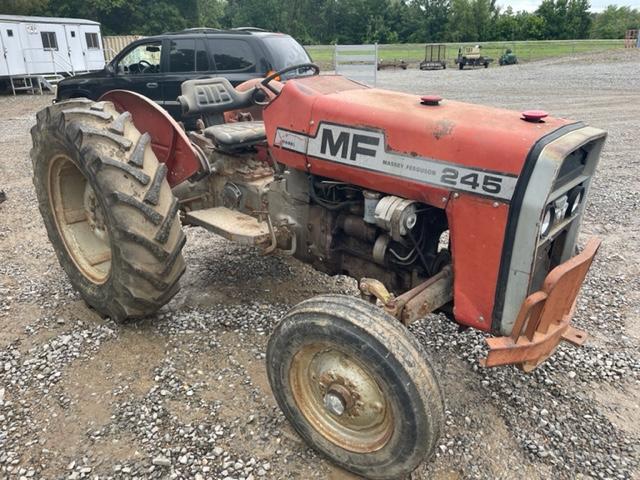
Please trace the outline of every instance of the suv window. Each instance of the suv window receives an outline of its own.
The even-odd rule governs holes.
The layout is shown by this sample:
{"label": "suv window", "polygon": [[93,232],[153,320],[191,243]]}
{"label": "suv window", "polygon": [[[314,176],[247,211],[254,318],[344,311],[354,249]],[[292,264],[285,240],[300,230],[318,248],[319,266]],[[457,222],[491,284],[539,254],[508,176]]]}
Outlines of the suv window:
{"label": "suv window", "polygon": [[132,74],[155,73],[159,72],[160,68],[161,51],[162,45],[160,41],[156,41],[138,45],[124,55],[124,57],[119,61],[117,69],[119,74]]}
{"label": "suv window", "polygon": [[311,61],[305,49],[296,41],[291,37],[287,35],[278,35],[274,36],[267,36],[262,38],[273,58],[274,64],[272,68],[277,71],[293,65],[299,64],[310,63]]}
{"label": "suv window", "polygon": [[169,72],[195,72],[195,39],[177,39],[170,41],[169,64]]}
{"label": "suv window", "polygon": [[213,70],[209,65],[209,57],[206,48],[204,40],[200,39],[196,41],[196,71],[200,72],[204,72],[208,71]]}
{"label": "suv window", "polygon": [[217,72],[241,71],[246,72],[255,72],[256,68],[256,59],[252,48],[249,43],[243,40],[229,39],[217,39],[213,38],[208,40],[210,49],[212,52]]}

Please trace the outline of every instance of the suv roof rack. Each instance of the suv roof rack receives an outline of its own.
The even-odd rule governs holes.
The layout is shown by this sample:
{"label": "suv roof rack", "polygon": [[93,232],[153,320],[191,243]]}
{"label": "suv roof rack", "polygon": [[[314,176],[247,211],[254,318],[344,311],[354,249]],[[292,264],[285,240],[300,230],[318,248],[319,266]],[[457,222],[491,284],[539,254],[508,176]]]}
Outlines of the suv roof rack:
{"label": "suv roof rack", "polygon": [[236,31],[255,32],[268,32],[268,30],[256,27],[248,26],[244,26],[246,27],[236,27],[231,29],[231,30]]}
{"label": "suv roof rack", "polygon": [[224,31],[224,30],[216,28],[206,27],[195,27],[193,28],[188,28],[184,29],[176,33],[207,33],[211,32],[212,33]]}
{"label": "suv roof rack", "polygon": [[238,34],[249,34],[249,31],[231,29],[231,30],[226,29],[222,29],[207,27],[196,27],[192,28],[189,28],[174,32],[166,32],[160,35],[155,36],[168,35],[195,34],[213,34],[217,33]]}

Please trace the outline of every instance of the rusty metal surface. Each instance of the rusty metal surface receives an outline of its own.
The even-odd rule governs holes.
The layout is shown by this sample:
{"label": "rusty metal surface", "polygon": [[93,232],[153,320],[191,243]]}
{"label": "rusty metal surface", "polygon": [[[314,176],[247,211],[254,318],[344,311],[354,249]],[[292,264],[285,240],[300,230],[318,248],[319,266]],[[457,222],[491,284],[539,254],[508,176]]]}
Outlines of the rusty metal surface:
{"label": "rusty metal surface", "polygon": [[576,329],[570,325],[580,288],[600,245],[600,240],[592,238],[580,254],[553,269],[547,276],[541,290],[530,295],[522,305],[511,335],[487,339],[489,350],[488,357],[480,362],[485,366],[490,367],[511,364],[515,364],[526,371],[531,371],[550,356],[561,340],[565,340],[575,345],[582,345],[588,337],[586,333]]}
{"label": "rusty metal surface", "polygon": [[370,453],[381,449],[389,442],[394,430],[393,414],[389,399],[370,370],[355,357],[326,343],[311,343],[299,350],[294,357],[289,372],[289,379],[294,397],[300,412],[319,434],[329,441],[348,451],[358,453]]}
{"label": "rusty metal surface", "polygon": [[423,318],[430,313],[442,307],[448,303],[453,299],[453,276],[451,267],[447,266],[440,272],[429,279],[417,288],[423,287],[415,296],[407,301],[401,313],[401,320],[406,326],[417,320]]}
{"label": "rusty metal surface", "polygon": [[376,279],[368,278],[361,279],[359,287],[363,296],[368,297],[375,302],[375,298],[381,301],[383,305],[387,305],[393,300],[393,296],[386,288],[382,282]]}
{"label": "rusty metal surface", "polygon": [[452,288],[453,280],[453,274],[450,266],[446,266],[440,272],[414,288],[395,298],[380,281],[372,278],[363,278],[360,282],[359,287],[363,296],[373,301],[377,298],[382,303],[386,312],[400,320],[407,325],[425,316],[450,302],[453,298]]}

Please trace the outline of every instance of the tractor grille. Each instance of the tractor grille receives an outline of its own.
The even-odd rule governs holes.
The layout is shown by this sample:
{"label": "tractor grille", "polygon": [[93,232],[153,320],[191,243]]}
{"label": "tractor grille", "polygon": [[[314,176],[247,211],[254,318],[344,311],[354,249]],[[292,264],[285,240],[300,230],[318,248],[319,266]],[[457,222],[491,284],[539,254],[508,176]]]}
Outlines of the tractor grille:
{"label": "tractor grille", "polygon": [[[587,144],[566,156],[559,170],[547,203],[547,209],[551,205],[560,206],[560,211],[555,214],[554,222],[549,234],[540,238],[536,249],[533,272],[529,288],[529,294],[540,289],[547,275],[552,269],[572,257],[575,253],[575,243],[584,208],[585,197],[589,181],[589,177],[585,172],[592,144]],[[580,192],[580,200],[576,211],[571,213],[571,202],[566,208],[564,205],[563,198],[570,202],[575,199],[576,192]],[[562,213],[562,207],[567,209],[566,213]]]}

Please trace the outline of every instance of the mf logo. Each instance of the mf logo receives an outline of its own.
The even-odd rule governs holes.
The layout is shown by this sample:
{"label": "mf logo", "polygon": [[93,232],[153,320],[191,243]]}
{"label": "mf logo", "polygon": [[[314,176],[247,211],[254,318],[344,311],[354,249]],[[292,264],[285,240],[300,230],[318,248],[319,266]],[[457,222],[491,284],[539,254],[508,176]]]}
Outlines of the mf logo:
{"label": "mf logo", "polygon": [[356,161],[358,155],[362,155],[372,157],[376,157],[376,148],[380,143],[380,138],[376,136],[370,135],[363,133],[354,133],[334,127],[325,127],[322,129],[321,138],[320,153],[325,156],[334,157],[339,157],[344,160],[348,159],[352,161]]}

